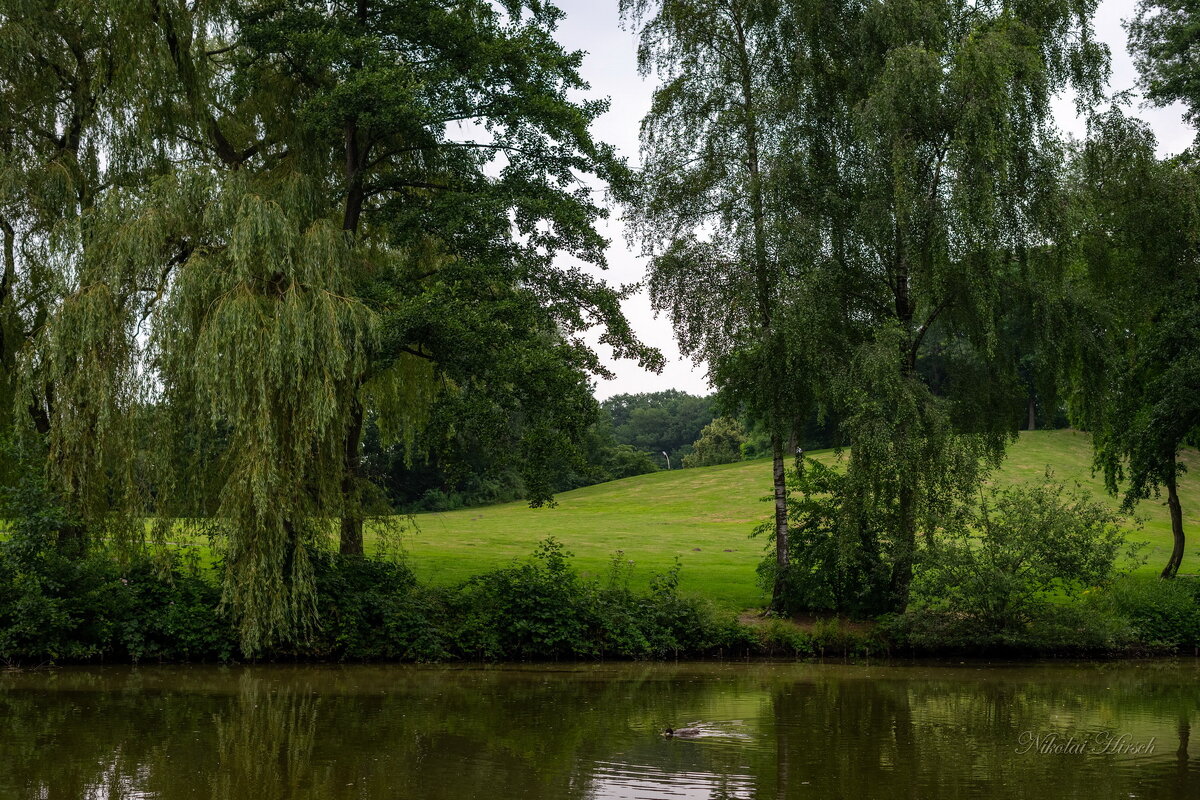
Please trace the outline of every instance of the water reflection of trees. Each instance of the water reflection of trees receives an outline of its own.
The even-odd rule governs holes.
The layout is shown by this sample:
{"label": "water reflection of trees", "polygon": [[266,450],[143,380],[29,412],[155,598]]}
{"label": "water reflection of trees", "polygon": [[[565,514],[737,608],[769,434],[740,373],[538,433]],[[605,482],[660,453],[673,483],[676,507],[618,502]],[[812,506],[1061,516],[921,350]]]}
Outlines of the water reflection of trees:
{"label": "water reflection of trees", "polygon": [[[165,797],[296,798],[419,796],[423,798],[515,797],[582,798],[590,775],[577,768],[628,748],[631,724],[639,730],[633,738],[658,742],[656,726],[679,704],[689,705],[712,688],[696,683],[676,683],[623,670],[621,680],[529,671],[403,670],[369,667],[357,669],[185,671],[158,670],[90,675],[83,673],[10,679],[0,691],[0,755],[11,768],[0,773],[0,797],[122,797],[150,793]],[[46,679],[50,688],[33,688]]]}
{"label": "water reflection of trees", "polygon": [[[83,671],[0,677],[0,798],[159,797],[171,798],[464,798],[479,797],[582,798],[600,795],[638,770],[645,782],[694,778],[710,798],[1007,797],[1097,797],[1097,784],[1116,796],[1196,796],[1200,772],[1187,747],[1200,698],[1200,685],[1186,672],[1140,672],[1132,666],[1117,670],[1012,670],[984,672],[931,670],[623,666],[611,669],[439,670],[392,668],[282,668]],[[1016,754],[1016,731],[1102,729],[1160,738],[1154,760]],[[673,743],[656,735],[661,726],[707,715],[744,718],[746,739]]]}
{"label": "water reflection of trees", "polygon": [[[1003,670],[975,678],[962,673],[938,680],[938,669],[922,677],[891,678],[881,671],[878,679],[798,682],[773,686],[768,720],[776,746],[771,768],[761,767],[759,797],[796,797],[849,798],[883,796],[926,798],[1001,798],[1200,797],[1200,768],[1186,753],[1190,721],[1200,704],[1200,686],[1184,672],[1156,683],[1127,666],[1123,671]],[[1104,730],[1128,734],[1137,742],[1158,736],[1154,757],[1140,759],[1112,754],[1082,756],[1017,753],[1017,735],[1023,731],[1077,736]]]}

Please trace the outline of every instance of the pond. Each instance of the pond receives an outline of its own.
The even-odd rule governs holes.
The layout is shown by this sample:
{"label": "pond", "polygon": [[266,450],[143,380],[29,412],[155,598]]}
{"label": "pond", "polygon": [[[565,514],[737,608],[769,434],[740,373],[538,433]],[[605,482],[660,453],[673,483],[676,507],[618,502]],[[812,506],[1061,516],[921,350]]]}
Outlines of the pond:
{"label": "pond", "polygon": [[[0,798],[203,798],[271,800],[310,798],[554,798],[821,798],[1200,798],[1200,733],[1189,743],[1189,731],[1200,719],[1200,661],[1009,665],[880,665],[739,663],[542,665],[481,667],[301,666],[82,668],[0,673]],[[661,735],[667,726],[693,728],[683,739]]]}

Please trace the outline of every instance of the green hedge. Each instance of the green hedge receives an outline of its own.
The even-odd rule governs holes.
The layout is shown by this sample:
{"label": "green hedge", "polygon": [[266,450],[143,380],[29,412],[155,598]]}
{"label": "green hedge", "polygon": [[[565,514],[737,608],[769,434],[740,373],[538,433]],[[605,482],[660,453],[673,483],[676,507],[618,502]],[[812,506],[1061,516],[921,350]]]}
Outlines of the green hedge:
{"label": "green hedge", "polygon": [[[568,564],[569,554],[554,540],[545,541],[531,559],[477,577],[458,587],[441,589],[421,586],[403,564],[376,558],[344,558],[327,553],[316,560],[316,582],[321,627],[304,641],[281,644],[261,658],[416,661],[698,657],[760,651],[765,645],[742,626],[713,612],[707,603],[678,594],[678,568],[655,578],[648,593],[630,590],[627,570],[615,569],[607,582],[583,580]],[[104,554],[72,559],[41,552],[31,559],[11,542],[0,543],[0,662],[13,663],[124,661],[228,661],[242,658],[232,621],[224,613],[211,575],[179,564],[157,565],[146,559],[122,565]]]}
{"label": "green hedge", "polygon": [[[1200,586],[1195,580],[1124,580],[1071,601],[1052,604],[1025,625],[1000,631],[984,629],[966,615],[927,609],[880,618],[878,626],[850,626],[831,617],[804,629],[783,620],[766,619],[748,625],[715,611],[705,602],[680,595],[678,567],[654,578],[648,592],[629,589],[629,563],[618,554],[607,580],[584,580],[570,566],[568,553],[555,540],[546,540],[530,559],[481,575],[458,587],[434,588],[419,584],[405,565],[388,560],[322,555],[315,564],[321,627],[308,640],[281,645],[260,657],[271,659],[426,661],[473,660],[633,659],[762,656],[792,658],[845,658],[917,652],[932,654],[1132,654],[1193,651],[1200,643]],[[106,554],[72,558],[26,549],[11,540],[0,544],[0,662],[10,664],[164,661],[173,662],[242,660],[232,620],[223,612],[213,574],[180,563],[158,564],[144,558],[122,564]]]}

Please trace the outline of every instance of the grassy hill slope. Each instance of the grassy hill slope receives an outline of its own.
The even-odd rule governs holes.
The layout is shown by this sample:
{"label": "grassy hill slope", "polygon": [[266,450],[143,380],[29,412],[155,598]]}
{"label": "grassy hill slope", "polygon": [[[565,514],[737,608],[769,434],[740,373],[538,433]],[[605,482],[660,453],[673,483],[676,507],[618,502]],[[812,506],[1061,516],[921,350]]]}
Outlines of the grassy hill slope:
{"label": "grassy hill slope", "polygon": [[[596,576],[607,576],[614,551],[622,550],[624,559],[633,561],[634,584],[644,586],[653,572],[668,569],[677,555],[682,563],[681,590],[711,598],[720,605],[737,609],[764,605],[766,598],[756,583],[756,567],[763,555],[765,540],[748,534],[772,512],[764,498],[771,492],[770,461],[758,460],[721,466],[655,473],[588,487],[559,495],[556,508],[531,509],[519,503],[420,515],[404,540],[410,562],[420,578],[437,583],[454,583],[529,554],[538,542],[550,535],[560,539],[575,554],[574,565],[582,572]],[[995,480],[1000,483],[1040,481],[1048,465],[1058,480],[1080,483],[1115,506],[1117,501],[1104,495],[1102,481],[1090,475],[1091,443],[1086,434],[1066,430],[1022,433]],[[1137,511],[1146,523],[1132,538],[1147,542],[1145,574],[1158,574],[1170,551],[1170,528],[1164,501],[1148,500]],[[1187,460],[1192,469],[1180,482],[1185,528],[1191,536],[1200,536],[1200,460],[1189,452]],[[1197,572],[1197,547],[1189,544],[1182,572]],[[830,452],[816,456],[827,463],[836,457]]]}

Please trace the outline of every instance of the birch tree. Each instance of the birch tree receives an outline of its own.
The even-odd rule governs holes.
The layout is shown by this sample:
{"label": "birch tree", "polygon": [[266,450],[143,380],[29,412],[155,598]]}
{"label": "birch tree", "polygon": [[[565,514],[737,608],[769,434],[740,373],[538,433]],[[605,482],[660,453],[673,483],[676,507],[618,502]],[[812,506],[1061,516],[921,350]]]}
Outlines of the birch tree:
{"label": "birch tree", "polygon": [[807,418],[812,401],[795,338],[798,326],[787,296],[800,268],[787,258],[805,248],[784,238],[804,234],[790,209],[781,206],[774,171],[786,143],[781,140],[784,101],[779,96],[790,91],[781,71],[791,44],[778,38],[778,3],[760,0],[620,0],[622,17],[639,32],[639,69],[660,82],[641,128],[642,168],[627,197],[632,230],[649,257],[649,288],[654,308],[670,317],[682,353],[708,366],[712,380],[730,405],[743,407],[765,424],[771,439],[775,523],[776,575],[772,604],[778,605],[789,553],[785,471],[788,443],[797,420]]}

